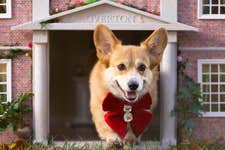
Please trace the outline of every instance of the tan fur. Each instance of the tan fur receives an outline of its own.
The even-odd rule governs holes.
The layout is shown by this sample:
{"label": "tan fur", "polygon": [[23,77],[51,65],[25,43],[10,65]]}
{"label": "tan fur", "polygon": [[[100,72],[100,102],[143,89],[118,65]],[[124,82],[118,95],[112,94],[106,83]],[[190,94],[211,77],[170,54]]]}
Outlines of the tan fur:
{"label": "tan fur", "polygon": [[105,140],[106,140],[108,145],[111,146],[115,144],[122,144],[128,145],[138,141],[138,137],[135,137],[133,133],[131,128],[128,127],[128,131],[123,140],[108,126],[104,120],[104,116],[105,112],[103,112],[102,107],[102,102],[104,98],[109,91],[107,83],[104,80],[105,76],[104,73],[109,67],[116,68],[117,65],[122,62],[128,67],[125,71],[117,71],[114,69],[113,73],[117,75],[124,75],[128,74],[133,71],[136,67],[137,59],[147,66],[148,66],[148,70],[140,73],[140,76],[150,76],[149,72],[152,72],[152,77],[151,84],[147,85],[145,84],[143,88],[148,90],[152,97],[153,103],[151,108],[154,109],[157,104],[157,84],[158,74],[157,67],[160,62],[162,57],[163,51],[167,43],[167,33],[165,29],[161,28],[157,30],[139,46],[135,46],[129,45],[127,46],[121,45],[121,43],[112,32],[104,25],[98,25],[95,30],[94,35],[94,42],[96,47],[98,59],[99,59],[92,71],[90,77],[90,92],[91,94],[90,107],[92,118],[100,137]]}

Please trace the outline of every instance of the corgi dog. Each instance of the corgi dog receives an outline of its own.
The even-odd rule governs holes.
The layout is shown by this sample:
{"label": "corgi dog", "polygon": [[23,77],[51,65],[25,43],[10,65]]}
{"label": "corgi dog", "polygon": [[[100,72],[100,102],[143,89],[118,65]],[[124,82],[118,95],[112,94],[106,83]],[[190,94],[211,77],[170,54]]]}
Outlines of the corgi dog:
{"label": "corgi dog", "polygon": [[[90,91],[90,110],[92,115],[92,119],[95,125],[97,131],[101,139],[106,140],[107,146],[121,146],[135,144],[139,142],[142,134],[145,131],[141,130],[137,135],[132,126],[132,108],[125,108],[125,120],[112,122],[107,122],[107,109],[119,109],[120,105],[116,103],[132,105],[139,102],[146,94],[150,95],[151,102],[144,103],[140,105],[150,105],[148,106],[142,106],[148,109],[145,113],[148,117],[148,123],[152,111],[157,104],[157,90],[158,68],[165,48],[167,44],[167,32],[164,28],[160,28],[155,31],[144,41],[140,43],[140,46],[128,45],[122,45],[122,44],[108,27],[102,24],[98,24],[94,31],[94,42],[96,49],[98,60],[91,72],[89,81]],[[104,110],[103,105],[105,99],[107,99],[106,111]],[[140,121],[139,123],[137,118],[136,121],[138,127],[145,123]],[[127,123],[124,131],[120,131],[125,122]],[[110,94],[110,98],[105,98]],[[146,126],[150,125],[146,122]],[[113,99],[118,99],[117,101]],[[118,122],[120,123],[116,126]],[[111,117],[112,121],[113,117]],[[117,107],[119,108],[112,108]]]}

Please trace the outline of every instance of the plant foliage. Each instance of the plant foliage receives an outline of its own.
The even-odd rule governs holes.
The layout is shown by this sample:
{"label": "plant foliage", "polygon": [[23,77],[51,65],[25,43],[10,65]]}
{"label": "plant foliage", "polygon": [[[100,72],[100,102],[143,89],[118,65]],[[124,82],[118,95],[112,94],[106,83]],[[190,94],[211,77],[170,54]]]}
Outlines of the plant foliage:
{"label": "plant foliage", "polygon": [[0,59],[13,59],[13,58],[18,56],[21,55],[25,54],[26,52],[26,51],[19,49],[15,49],[17,50],[11,50],[7,53],[0,54]]}
{"label": "plant foliage", "polygon": [[201,116],[204,111],[202,96],[200,85],[193,80],[190,76],[185,73],[186,63],[187,65],[187,59],[186,61],[182,61],[178,62],[178,79],[179,79],[177,92],[176,97],[176,103],[173,111],[172,112],[173,115],[177,115],[178,119],[178,127],[179,131],[178,132],[179,140],[188,139],[189,141],[193,138],[192,134],[192,130],[196,127],[195,120],[197,117]]}
{"label": "plant foliage", "polygon": [[15,131],[17,128],[22,126],[24,122],[23,120],[24,114],[32,109],[30,105],[27,105],[23,103],[25,101],[31,98],[34,95],[31,93],[25,93],[18,96],[18,98],[13,100],[10,102],[3,103],[0,99],[0,131],[2,131],[8,128],[9,128]]}

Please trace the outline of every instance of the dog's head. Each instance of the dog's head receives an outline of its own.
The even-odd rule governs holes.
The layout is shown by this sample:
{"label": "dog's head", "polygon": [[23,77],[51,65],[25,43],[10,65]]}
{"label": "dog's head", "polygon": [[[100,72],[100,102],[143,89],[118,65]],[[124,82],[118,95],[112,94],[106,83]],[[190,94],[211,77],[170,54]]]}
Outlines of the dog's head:
{"label": "dog's head", "polygon": [[112,94],[122,99],[130,102],[134,102],[138,100],[142,96],[148,92],[150,87],[153,76],[152,70],[154,70],[159,64],[161,60],[163,53],[164,49],[167,44],[167,33],[165,29],[161,28],[155,31],[143,42],[138,46],[126,45],[122,45],[121,43],[108,27],[104,25],[100,24],[96,28],[94,32],[94,43],[97,51],[97,55],[100,63],[104,64],[104,81],[107,87]]}

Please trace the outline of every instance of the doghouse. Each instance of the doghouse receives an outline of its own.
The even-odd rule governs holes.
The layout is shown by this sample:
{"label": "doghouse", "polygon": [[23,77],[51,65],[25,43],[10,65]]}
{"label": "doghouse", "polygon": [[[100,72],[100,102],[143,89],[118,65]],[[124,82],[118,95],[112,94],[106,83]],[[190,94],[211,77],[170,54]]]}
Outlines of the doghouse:
{"label": "doghouse", "polygon": [[[20,30],[33,30],[33,85],[34,99],[33,104],[34,140],[37,142],[46,142],[50,132],[56,135],[64,135],[68,131],[68,135],[80,133],[82,140],[82,135],[89,134],[97,136],[91,124],[91,120],[89,111],[88,75],[90,68],[94,63],[94,55],[95,49],[92,42],[92,31],[98,23],[103,23],[110,27],[110,29],[114,30],[116,35],[123,40],[127,39],[126,43],[136,44],[147,37],[152,31],[160,27],[165,27],[168,31],[168,43],[160,67],[160,87],[159,91],[160,95],[159,115],[155,117],[158,124],[158,136],[156,135],[163,145],[172,144],[176,144],[176,118],[171,116],[171,111],[174,105],[177,82],[177,70],[176,66],[177,48],[177,31],[197,31],[196,28],[177,22],[177,0],[170,1],[162,0],[161,6],[161,16],[154,15],[126,6],[106,0],[104,0],[88,5],[49,16],[49,3],[45,0],[33,0],[33,21],[13,27],[13,29]],[[74,128],[74,130],[67,130],[64,128]],[[61,141],[64,137],[58,137]],[[155,140],[150,138],[149,140]]]}

